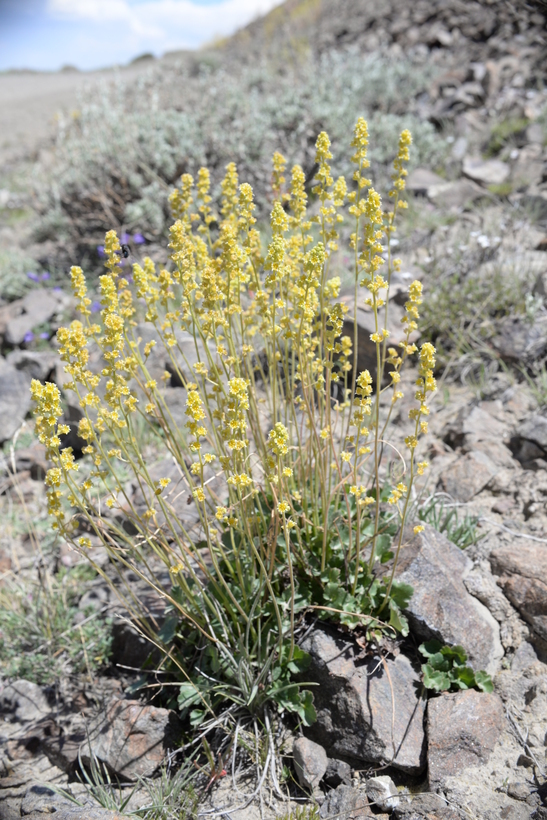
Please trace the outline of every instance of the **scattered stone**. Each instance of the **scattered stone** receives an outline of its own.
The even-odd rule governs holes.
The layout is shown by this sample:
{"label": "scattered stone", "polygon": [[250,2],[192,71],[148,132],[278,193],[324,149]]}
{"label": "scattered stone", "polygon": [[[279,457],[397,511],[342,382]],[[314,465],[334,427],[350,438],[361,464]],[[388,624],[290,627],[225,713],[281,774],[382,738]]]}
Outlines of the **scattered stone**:
{"label": "scattered stone", "polygon": [[74,809],[74,803],[54,790],[43,784],[35,783],[28,788],[22,801],[21,808],[21,816],[32,815],[33,812],[37,812],[42,815],[55,813],[57,816],[60,809],[69,808]]}
{"label": "scattered stone", "polygon": [[449,210],[459,210],[469,205],[479,199],[485,197],[485,191],[470,180],[462,179],[451,182],[445,182],[430,186],[428,190],[428,197],[438,207]]}
{"label": "scattered stone", "polygon": [[134,700],[123,700],[113,697],[107,705],[104,714],[100,714],[90,723],[88,739],[81,745],[80,752],[83,764],[89,766],[92,755],[105,764],[112,773],[133,782],[139,777],[151,777],[164,760],[169,748],[173,745],[178,729],[178,720],[173,712],[166,709],[149,706]]}
{"label": "scattered stone", "polygon": [[485,452],[475,451],[464,455],[448,466],[441,476],[440,480],[443,490],[447,493],[456,501],[467,502],[484,489],[495,476],[499,469],[494,462]]}
{"label": "scattered stone", "polygon": [[507,317],[499,326],[498,334],[492,339],[492,345],[504,361],[509,363],[520,364],[527,362],[533,362],[542,357],[547,351],[547,319],[544,315],[536,318],[533,324],[529,324],[519,317]]}
{"label": "scattered stone", "polygon": [[463,162],[463,172],[465,176],[476,182],[486,186],[491,185],[497,185],[501,184],[507,180],[510,174],[510,167],[502,161],[493,159],[489,160],[484,160],[480,158],[466,157]]}
{"label": "scattered stone", "polygon": [[303,641],[302,648],[311,655],[311,666],[306,672],[306,680],[320,683],[313,691],[318,718],[316,723],[306,730],[306,734],[334,755],[386,765],[390,764],[406,772],[418,774],[424,769],[425,761],[423,718],[425,709],[425,701],[421,695],[420,674],[403,654],[383,661],[378,658],[359,660],[360,650],[353,640],[318,627]]}
{"label": "scattered stone", "polygon": [[519,425],[514,435],[511,440],[511,447],[516,458],[525,466],[534,459],[539,458],[544,458],[547,454],[547,417],[542,415],[534,415]]}
{"label": "scattered stone", "polygon": [[476,670],[486,669],[491,672],[495,672],[504,653],[499,634],[499,625],[486,607],[470,594],[464,584],[464,579],[471,569],[472,563],[459,548],[431,526],[426,525],[424,531],[410,538],[402,552],[396,572],[398,579],[412,585],[414,592],[407,610],[410,625],[415,635],[424,640],[435,638],[449,645],[462,645],[468,654],[469,661]]}
{"label": "scattered stone", "polygon": [[58,309],[59,305],[58,301],[52,293],[44,289],[38,289],[30,292],[22,299],[9,305],[11,316],[5,323],[4,339],[6,343],[12,346],[20,346],[25,340],[26,334],[30,332],[38,325],[49,321]]}
{"label": "scattered stone", "polygon": [[461,814],[449,807],[444,799],[439,795],[425,793],[401,797],[399,805],[395,807],[392,817],[396,820],[463,820],[468,816],[465,814]]}
{"label": "scattered stone", "polygon": [[58,356],[56,352],[52,351],[36,351],[20,349],[12,350],[7,356],[6,360],[9,365],[26,374],[30,383],[31,379],[37,379],[42,382],[53,379],[51,375],[55,373],[58,362]]}
{"label": "scattered stone", "polygon": [[429,190],[432,186],[445,184],[444,179],[427,168],[417,168],[410,172],[406,180],[406,189],[415,194],[424,196],[428,195]]}
{"label": "scattered stone", "polygon": [[26,680],[21,679],[5,686],[0,691],[0,711],[12,716],[12,719],[22,722],[38,721],[50,714],[51,710],[46,698],[40,687],[36,684]]}
{"label": "scattered stone", "polygon": [[526,801],[530,794],[531,790],[529,786],[525,782],[519,781],[513,781],[507,784],[507,795],[517,800]]}
{"label": "scattered stone", "polygon": [[390,776],[380,776],[368,779],[366,785],[367,796],[370,804],[384,811],[390,812],[399,804],[400,798],[398,797],[397,788]]}
{"label": "scattered stone", "polygon": [[324,778],[325,783],[330,787],[334,789],[342,784],[347,785],[351,785],[351,768],[349,764],[342,760],[329,758]]}
{"label": "scattered stone", "polygon": [[427,719],[428,745],[428,768],[430,788],[435,789],[441,785],[446,777],[459,774],[467,767],[478,765],[487,761],[502,733],[505,723],[505,717],[502,702],[497,694],[479,692],[475,690],[466,690],[453,694],[444,694],[429,700]]}
{"label": "scattered stone", "polygon": [[348,785],[341,785],[333,791],[328,794],[325,801],[321,807],[319,813],[322,820],[328,820],[328,818],[336,818],[336,820],[361,820],[361,818],[367,818],[378,817],[370,809],[365,791]]}
{"label": "scattered stone", "polygon": [[[36,439],[29,447],[19,449],[14,451],[15,469],[16,474],[28,473],[33,480],[43,481],[49,465],[46,456],[46,447]],[[11,457],[6,458],[5,469],[9,472],[13,472],[13,463]],[[0,471],[3,465],[0,462]]]}
{"label": "scattered stone", "polygon": [[494,573],[500,577],[499,582],[506,596],[532,628],[535,634],[547,642],[547,548],[541,544],[519,543],[518,548],[513,545],[504,546],[494,550],[490,556],[490,562]]}
{"label": "scattered stone", "polygon": [[304,788],[314,791],[319,785],[327,769],[328,761],[325,749],[320,745],[304,737],[299,737],[294,741],[293,751],[295,768],[300,785]]}
{"label": "scattered stone", "polygon": [[12,438],[22,423],[30,408],[31,402],[28,379],[22,372],[10,367],[4,367],[0,373],[0,444]]}

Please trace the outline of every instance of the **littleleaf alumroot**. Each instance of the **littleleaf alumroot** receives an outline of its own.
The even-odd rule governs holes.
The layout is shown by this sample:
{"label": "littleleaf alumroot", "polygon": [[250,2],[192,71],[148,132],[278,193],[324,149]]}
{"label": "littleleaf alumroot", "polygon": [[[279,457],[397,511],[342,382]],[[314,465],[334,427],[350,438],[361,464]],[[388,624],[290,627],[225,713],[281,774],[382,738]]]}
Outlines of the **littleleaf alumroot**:
{"label": "littleleaf alumroot", "polygon": [[[332,177],[330,140],[324,131],[317,139],[317,170],[309,206],[303,169],[295,165],[286,186],[286,159],[276,153],[272,178],[271,240],[263,256],[251,186],[239,183],[236,165],[227,165],[219,215],[213,209],[208,170],[200,169],[196,186],[188,173],[170,199],[174,222],[170,230],[170,264],[158,270],[150,258],[133,265],[132,280],[122,272],[120,241],[113,230],[105,236],[106,273],[100,277],[101,323],[92,323],[86,281],[81,268],[72,268],[72,283],[81,319],[58,331],[60,354],[83,413],[77,433],[86,443],[82,460],[60,442],[61,398],[57,386],[32,382],[38,433],[53,464],[47,475],[49,509],[58,529],[85,556],[91,532],[101,540],[120,574],[128,566],[166,599],[168,618],[156,633],[128,588],[126,605],[165,653],[165,666],[181,680],[179,706],[195,725],[215,715],[227,703],[267,722],[271,706],[297,713],[306,724],[314,721],[313,698],[301,683],[309,659],[297,644],[298,630],[307,611],[353,628],[409,630],[402,612],[413,591],[394,577],[414,480],[428,465],[417,457],[419,438],[427,432],[428,396],[435,390],[433,345],[412,343],[421,304],[421,284],[413,281],[405,309],[403,343],[390,347],[387,323],[390,277],[402,263],[391,255],[391,241],[404,187],[411,135],[401,133],[387,209],[367,177],[368,123],[358,120],[351,144],[355,171],[351,183]],[[339,299],[340,279],[329,275],[331,260],[341,241],[341,225],[349,217],[354,277],[354,317],[360,301],[373,313],[377,373],[357,372],[357,334],[341,336],[349,308]],[[418,374],[412,433],[406,439],[405,473],[390,487],[382,454],[392,409],[401,398],[401,369],[406,359],[417,353]],[[143,422],[153,427],[179,473],[153,478],[138,441]],[[185,392],[185,423],[175,424],[162,382],[173,377]],[[187,519],[174,504],[182,493],[198,512]],[[170,372],[158,372],[156,351],[162,350]],[[138,506],[127,482],[128,473],[145,506]],[[167,587],[159,578],[166,567],[172,583]],[[386,578],[380,567],[392,559]]]}

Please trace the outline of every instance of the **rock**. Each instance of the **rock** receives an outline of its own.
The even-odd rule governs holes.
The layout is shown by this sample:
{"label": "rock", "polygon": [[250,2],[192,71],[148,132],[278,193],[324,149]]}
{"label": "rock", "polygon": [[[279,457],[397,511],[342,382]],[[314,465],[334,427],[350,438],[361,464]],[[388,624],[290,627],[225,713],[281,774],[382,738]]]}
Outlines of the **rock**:
{"label": "rock", "polygon": [[302,648],[311,655],[311,667],[305,672],[307,681],[317,681],[320,685],[313,690],[318,717],[317,722],[305,731],[308,736],[328,749],[330,754],[394,767],[410,773],[421,773],[425,764],[423,718],[426,702],[421,696],[420,674],[403,654],[383,662],[378,657],[356,663],[360,650],[351,638],[332,633],[325,628],[317,628],[303,641]]}
{"label": "rock", "polygon": [[547,548],[541,544],[519,543],[517,549],[513,544],[499,548],[490,553],[490,562],[494,573],[500,577],[499,582],[506,596],[541,639],[547,642]]}
{"label": "rock", "polygon": [[367,796],[370,804],[383,811],[390,812],[399,804],[400,798],[398,797],[397,788],[390,776],[385,776],[374,777],[367,780],[366,786]]}
{"label": "rock", "polygon": [[30,408],[31,402],[28,379],[25,374],[9,366],[0,371],[0,444],[12,438],[22,423]]}
{"label": "rock", "polygon": [[540,194],[524,194],[520,200],[520,204],[528,210],[534,219],[541,222],[547,220],[547,196]]}
{"label": "rock", "polygon": [[424,793],[425,794],[416,794],[411,797],[402,798],[398,806],[394,809],[392,817],[396,820],[462,820],[468,816],[467,813],[461,814],[453,809],[448,807],[446,802],[440,795]]}
{"label": "rock", "polygon": [[[16,473],[20,474],[24,472],[28,472],[33,480],[43,480],[47,471],[49,465],[46,456],[46,450],[45,446],[36,440],[28,447],[19,449],[14,451],[15,467]],[[5,469],[10,472],[14,471],[11,456],[6,461]]]}
{"label": "rock", "polygon": [[140,777],[151,777],[162,763],[178,732],[178,720],[173,712],[166,709],[149,706],[134,700],[123,700],[113,697],[107,705],[104,713],[95,717],[90,723],[88,739],[80,746],[80,753],[84,764],[89,765],[92,755],[105,764],[111,772],[129,781],[133,781]]}
{"label": "rock", "polygon": [[58,355],[53,351],[36,351],[17,349],[12,351],[7,355],[6,360],[9,365],[26,374],[30,385],[31,379],[37,379],[43,382],[52,378],[52,374],[55,372],[58,361]]}
{"label": "rock", "polygon": [[329,758],[324,778],[325,783],[330,787],[334,789],[342,784],[347,785],[351,785],[351,768],[349,764],[341,760]]}
{"label": "rock", "polygon": [[46,785],[35,783],[28,788],[22,801],[21,808],[21,815],[26,816],[30,815],[34,812],[38,812],[42,816],[54,813],[57,817],[59,810],[69,808],[74,810],[74,803]]}
{"label": "rock", "polygon": [[430,525],[426,525],[424,531],[410,538],[403,549],[396,572],[398,579],[411,585],[415,589],[406,613],[413,631],[421,640],[437,639],[449,645],[462,645],[466,651],[471,665],[477,670],[495,671],[504,653],[499,634],[499,625],[486,607],[470,594],[464,584],[464,579],[471,569],[471,562],[460,549]]}
{"label": "rock", "polygon": [[300,785],[304,788],[314,791],[319,785],[327,769],[328,760],[325,749],[320,745],[304,737],[299,737],[294,741],[293,751],[295,768]]}
{"label": "rock", "polygon": [[498,471],[496,464],[484,452],[476,451],[464,455],[448,466],[439,479],[443,489],[447,493],[456,501],[467,502],[488,485]]}
{"label": "rock", "polygon": [[525,464],[536,458],[543,458],[547,453],[547,417],[538,414],[529,418],[519,425],[514,435],[511,440],[511,448],[515,456],[521,463]]}
{"label": "rock", "polygon": [[529,786],[524,782],[520,781],[512,781],[507,784],[507,795],[517,800],[526,801],[530,794],[531,790]]}
{"label": "rock", "polygon": [[492,340],[492,345],[504,361],[510,363],[521,364],[527,362],[533,362],[542,357],[547,351],[547,318],[542,316],[536,318],[533,324],[527,323],[518,317],[509,317],[500,324],[498,332]]}
{"label": "rock", "polygon": [[457,181],[440,183],[429,187],[428,192],[429,199],[438,207],[450,210],[457,210],[461,209],[480,198],[485,196],[485,191],[469,180],[462,179]]}
{"label": "rock", "polygon": [[336,818],[336,820],[360,820],[360,818],[366,818],[379,817],[371,811],[368,805],[368,800],[365,792],[361,790],[348,785],[341,785],[333,791],[328,794],[326,799],[320,809],[319,815],[324,820],[328,820],[328,818]]}
{"label": "rock", "polygon": [[49,321],[59,307],[58,301],[52,293],[44,289],[38,289],[30,292],[22,299],[17,302],[11,303],[10,308],[13,316],[7,320],[5,324],[4,338],[6,343],[13,346],[19,346],[24,342],[26,334],[30,332],[38,325]]}
{"label": "rock", "polygon": [[510,174],[510,167],[505,163],[497,159],[483,160],[482,158],[466,157],[463,162],[463,174],[474,181],[484,185],[497,185],[501,184],[507,180]]}
{"label": "rock", "polygon": [[543,146],[538,144],[531,144],[523,147],[520,151],[517,159],[511,171],[511,179],[514,189],[518,190],[529,189],[530,193],[537,193],[539,184],[541,183],[543,175]]}
{"label": "rock", "polygon": [[487,761],[502,733],[505,725],[505,717],[502,702],[496,693],[484,693],[473,690],[466,690],[453,694],[446,694],[430,699],[428,705],[427,723],[428,741],[428,768],[430,789],[436,789],[441,785],[446,777],[460,774],[467,767],[478,765]]}
{"label": "rock", "polygon": [[23,722],[38,721],[50,714],[51,710],[44,694],[38,685],[29,681],[21,679],[5,686],[0,691],[0,711],[11,714],[15,720]]}
{"label": "rock", "polygon": [[406,189],[415,194],[426,196],[431,186],[444,184],[445,180],[441,177],[430,170],[426,168],[417,168],[410,172],[406,180]]}

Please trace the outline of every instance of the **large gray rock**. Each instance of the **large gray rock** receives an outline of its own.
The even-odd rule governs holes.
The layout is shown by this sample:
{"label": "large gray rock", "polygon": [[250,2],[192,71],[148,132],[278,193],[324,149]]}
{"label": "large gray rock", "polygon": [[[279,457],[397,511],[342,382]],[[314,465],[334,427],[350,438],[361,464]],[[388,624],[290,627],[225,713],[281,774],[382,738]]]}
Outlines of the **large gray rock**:
{"label": "large gray rock", "polygon": [[487,761],[502,733],[505,725],[505,716],[502,702],[497,694],[467,690],[452,694],[445,694],[429,700],[427,720],[428,746],[428,771],[430,788],[435,789],[442,784],[445,777],[458,775],[467,767],[481,764]]}
{"label": "large gray rock", "polygon": [[421,773],[425,764],[425,740],[423,724],[425,701],[421,694],[420,674],[403,654],[383,662],[378,657],[362,661],[359,648],[352,639],[334,633],[325,628],[317,628],[303,641],[302,648],[311,655],[311,665],[305,674],[306,680],[320,683],[313,690],[318,719],[305,733],[328,750],[330,755],[393,766],[409,773]]}
{"label": "large gray rock", "polygon": [[52,292],[44,289],[38,289],[30,292],[21,300],[10,305],[11,318],[6,321],[4,335],[5,342],[10,345],[15,346],[21,345],[25,339],[25,335],[38,325],[49,321],[59,308],[59,301]]}
{"label": "large gray rock", "polygon": [[435,638],[449,645],[462,645],[468,654],[469,661],[477,671],[485,669],[492,673],[496,671],[504,652],[500,639],[498,624],[487,608],[467,591],[464,581],[472,566],[471,562],[459,548],[431,526],[426,525],[423,532],[410,538],[403,549],[396,572],[398,579],[411,585],[414,590],[407,612],[412,631],[423,640]]}
{"label": "large gray rock", "polygon": [[[55,820],[131,820],[133,816],[120,813],[109,809],[87,806],[81,808],[74,805],[66,806],[56,802],[54,812]],[[51,816],[51,812],[34,811],[30,814],[26,815],[27,820],[45,820]]]}
{"label": "large gray rock", "polygon": [[51,709],[44,694],[38,685],[29,681],[21,679],[3,687],[0,691],[0,712],[6,713],[16,720],[23,722],[38,721],[50,714]]}
{"label": "large gray rock", "polygon": [[460,210],[471,203],[488,195],[482,188],[471,181],[466,179],[439,183],[429,187],[428,192],[428,197],[433,203],[439,207],[451,210]]}
{"label": "large gray rock", "polygon": [[27,375],[29,383],[33,379],[37,379],[43,382],[50,377],[55,370],[58,363],[58,354],[53,351],[38,351],[17,349],[10,352],[6,358],[7,363],[16,369],[21,371]]}
{"label": "large gray rock", "polygon": [[547,641],[547,547],[542,544],[519,543],[517,548],[513,545],[504,546],[493,551],[490,556],[490,562],[494,573],[500,577],[499,582],[506,596],[528,623],[532,626],[534,633],[544,641]]}
{"label": "large gray rock", "polygon": [[547,417],[542,415],[536,414],[519,425],[511,441],[511,445],[516,457],[522,462],[525,463],[535,458],[544,458],[547,454]]}
{"label": "large gray rock", "polygon": [[406,180],[406,189],[418,195],[427,195],[430,188],[435,185],[443,184],[445,180],[437,174],[426,168],[417,168],[410,172]]}
{"label": "large gray rock", "polygon": [[464,175],[476,182],[485,185],[500,185],[508,179],[510,172],[510,167],[502,161],[493,159],[489,160],[484,160],[481,158],[465,157],[463,164],[463,171]]}
{"label": "large gray rock", "polygon": [[496,464],[485,452],[477,450],[466,454],[450,464],[440,477],[440,482],[444,491],[457,501],[466,502],[470,500],[490,483],[499,470]]}
{"label": "large gray rock", "polygon": [[110,771],[132,782],[139,777],[151,777],[162,763],[168,751],[174,744],[179,727],[175,714],[166,709],[149,706],[135,700],[121,700],[115,697],[109,702],[104,713],[97,716],[90,722],[88,739],[81,745],[80,752],[83,763],[89,764],[93,755],[107,766]]}
{"label": "large gray rock", "polygon": [[0,444],[12,438],[15,433],[22,423],[30,408],[31,402],[29,387],[29,380],[25,374],[9,366],[4,366],[0,372]]}
{"label": "large gray rock", "polygon": [[547,352],[547,319],[546,315],[539,315],[532,324],[524,321],[519,317],[507,317],[500,323],[498,332],[492,340],[492,345],[504,361],[521,365],[526,362],[533,363]]}

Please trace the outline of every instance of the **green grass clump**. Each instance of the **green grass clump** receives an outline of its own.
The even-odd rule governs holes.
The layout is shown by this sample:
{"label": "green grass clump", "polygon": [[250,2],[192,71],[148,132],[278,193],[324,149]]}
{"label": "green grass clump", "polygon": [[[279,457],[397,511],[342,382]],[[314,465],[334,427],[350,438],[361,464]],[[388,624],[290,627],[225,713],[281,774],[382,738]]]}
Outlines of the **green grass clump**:
{"label": "green grass clump", "polygon": [[529,119],[521,117],[511,117],[495,124],[492,128],[486,154],[490,157],[494,156],[500,152],[505,146],[517,137],[523,134],[530,123]]}
{"label": "green grass clump", "polygon": [[431,525],[438,531],[445,534],[448,539],[462,549],[477,543],[484,535],[477,532],[479,520],[477,516],[472,516],[466,513],[461,518],[457,507],[447,505],[441,496],[433,495],[418,510],[418,516],[420,520]]}
{"label": "green grass clump", "polygon": [[76,614],[82,614],[77,605],[84,583],[96,574],[90,567],[86,565],[69,570],[62,569],[58,575],[52,576],[43,569],[37,582],[23,585],[7,581],[0,591],[0,669],[5,678],[22,678],[44,685],[51,684],[67,674],[92,673],[108,662],[111,642],[109,620],[95,616],[94,610],[83,611],[85,621],[80,624],[74,622]]}

